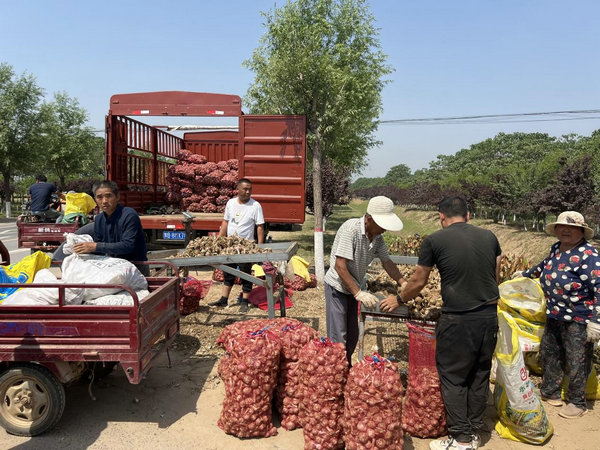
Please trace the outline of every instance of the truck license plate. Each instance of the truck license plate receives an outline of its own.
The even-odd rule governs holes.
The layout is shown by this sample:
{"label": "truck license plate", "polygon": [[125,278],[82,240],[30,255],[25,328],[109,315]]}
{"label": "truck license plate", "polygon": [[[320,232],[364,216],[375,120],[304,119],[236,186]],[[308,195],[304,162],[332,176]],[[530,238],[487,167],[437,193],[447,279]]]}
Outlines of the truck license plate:
{"label": "truck license plate", "polygon": [[183,231],[163,231],[163,239],[168,240],[185,240],[185,232]]}

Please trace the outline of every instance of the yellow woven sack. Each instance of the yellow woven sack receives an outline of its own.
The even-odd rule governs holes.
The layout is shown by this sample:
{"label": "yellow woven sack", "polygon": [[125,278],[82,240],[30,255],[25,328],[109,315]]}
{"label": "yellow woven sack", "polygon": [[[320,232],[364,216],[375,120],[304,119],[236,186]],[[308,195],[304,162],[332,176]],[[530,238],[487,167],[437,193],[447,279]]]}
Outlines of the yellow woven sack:
{"label": "yellow woven sack", "polygon": [[309,282],[311,281],[309,272],[308,270],[309,264],[306,260],[296,255],[291,258],[291,260],[295,274],[305,278],[305,280]]}
{"label": "yellow woven sack", "polygon": [[502,438],[534,444],[543,444],[553,433],[553,428],[530,379],[524,361],[517,334],[510,324],[511,316],[507,313],[501,310],[498,315],[498,323],[499,327],[497,344],[495,354],[497,360],[496,375],[496,381],[494,389],[494,397],[498,418],[495,429]]}
{"label": "yellow woven sack", "polygon": [[514,317],[520,317],[531,323],[544,324],[546,317],[545,297],[538,280],[534,280],[527,278],[518,278],[513,280],[509,280],[499,285],[500,296],[500,300],[498,304],[498,309],[509,312]]}
{"label": "yellow woven sack", "polygon": [[[597,373],[595,367],[593,367],[586,383],[585,395],[587,400],[596,400],[600,399],[600,385],[598,381]],[[561,389],[561,396],[563,400],[566,400],[566,393],[568,385],[568,378],[564,377]]]}
{"label": "yellow woven sack", "polygon": [[87,215],[89,213],[96,207],[96,203],[93,198],[89,195],[85,193],[67,193],[65,196],[66,201],[64,215],[72,214],[75,213]]}
{"label": "yellow woven sack", "polygon": [[5,266],[0,266],[0,283],[7,283],[14,284],[15,286],[0,288],[0,304],[7,297],[19,289],[18,285],[32,282],[37,271],[50,267],[51,259],[46,253],[39,251],[25,257],[20,261],[7,267]]}

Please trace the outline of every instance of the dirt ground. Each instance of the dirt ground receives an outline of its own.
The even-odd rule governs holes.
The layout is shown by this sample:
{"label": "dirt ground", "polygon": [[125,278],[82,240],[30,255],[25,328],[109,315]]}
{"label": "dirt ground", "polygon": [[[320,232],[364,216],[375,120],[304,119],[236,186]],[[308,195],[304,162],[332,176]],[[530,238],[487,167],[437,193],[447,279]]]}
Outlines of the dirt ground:
{"label": "dirt ground", "polygon": [[[94,383],[90,390],[96,399],[90,397],[87,383],[79,383],[67,388],[67,400],[64,414],[57,427],[43,435],[32,438],[15,437],[2,432],[0,440],[3,448],[26,449],[63,449],[166,448],[219,450],[224,449],[303,449],[302,430],[287,431],[279,427],[277,436],[261,439],[239,439],[225,434],[216,426],[225,389],[216,372],[217,363],[223,351],[214,344],[222,326],[247,317],[239,313],[238,305],[221,308],[207,307],[206,303],[220,297],[220,285],[215,284],[196,313],[182,318],[181,336],[170,351],[172,367],[168,367],[166,354],[139,385],[130,385],[120,367],[105,378]],[[588,414],[577,420],[562,419],[557,414],[557,408],[546,409],[555,429],[555,433],[542,448],[553,449],[588,450],[600,449],[600,410],[590,401]],[[365,346],[367,352],[377,350],[382,354],[395,356],[405,378],[408,345],[406,327],[403,323],[367,322]],[[325,333],[323,293],[320,289],[310,289],[293,295],[294,306],[288,310],[288,316],[298,318]],[[502,439],[494,431],[483,436],[483,448],[499,450],[526,449],[529,445]],[[431,440],[406,437],[404,449],[425,450]],[[490,400],[487,417],[487,426],[493,431],[495,410]],[[254,317],[266,316],[265,312],[253,307],[247,315]],[[234,288],[230,300],[236,299],[238,288]],[[275,424],[279,425],[278,418],[274,417]]]}
{"label": "dirt ground", "polygon": [[[120,367],[105,378],[97,381],[91,386],[92,400],[86,383],[79,383],[67,388],[67,401],[63,417],[55,428],[43,435],[32,438],[15,437],[0,430],[1,448],[28,449],[103,449],[130,448],[231,450],[272,449],[303,449],[302,430],[287,431],[279,427],[277,436],[260,439],[240,439],[224,434],[217,425],[225,388],[217,375],[216,367],[223,352],[215,343],[218,333],[227,324],[250,317],[266,317],[266,312],[253,308],[246,314],[240,314],[238,305],[233,304],[226,308],[208,307],[207,303],[220,297],[220,285],[214,284],[197,312],[181,319],[181,335],[170,350],[171,368],[165,354],[139,385],[131,385]],[[587,415],[574,421],[558,417],[558,409],[549,406],[546,410],[555,430],[554,435],[540,448],[562,450],[600,450],[600,407],[589,401]],[[406,381],[408,343],[406,326],[402,323],[369,321],[366,326],[365,353],[377,352],[387,356],[394,356]],[[325,334],[324,296],[322,290],[311,289],[293,294],[294,307],[290,308],[287,315],[303,321]],[[496,450],[531,449],[530,445],[503,439],[494,432],[495,410],[490,398],[486,418],[486,424],[490,432],[483,435],[483,448]],[[522,247],[522,236],[516,231],[497,226],[496,231],[504,251],[518,255],[525,254]],[[529,234],[526,256],[536,262],[543,256],[553,239],[540,234]],[[429,440],[405,437],[405,450],[428,450]],[[240,288],[235,286],[229,301],[234,303]],[[198,278],[210,279],[210,272],[195,273]],[[274,416],[274,425],[279,426],[278,418]],[[533,378],[535,383],[539,383],[539,378]]]}

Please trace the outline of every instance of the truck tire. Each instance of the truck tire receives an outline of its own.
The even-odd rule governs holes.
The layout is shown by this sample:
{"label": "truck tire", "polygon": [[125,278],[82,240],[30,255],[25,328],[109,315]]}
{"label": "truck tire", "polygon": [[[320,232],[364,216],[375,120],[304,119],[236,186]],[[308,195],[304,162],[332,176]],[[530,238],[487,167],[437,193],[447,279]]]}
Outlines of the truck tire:
{"label": "truck tire", "polygon": [[0,405],[0,424],[8,433],[20,436],[33,436],[43,433],[56,425],[62,416],[65,405],[65,393],[63,385],[57,379],[47,368],[37,364],[23,363],[12,367],[0,375],[0,397],[2,401]]}

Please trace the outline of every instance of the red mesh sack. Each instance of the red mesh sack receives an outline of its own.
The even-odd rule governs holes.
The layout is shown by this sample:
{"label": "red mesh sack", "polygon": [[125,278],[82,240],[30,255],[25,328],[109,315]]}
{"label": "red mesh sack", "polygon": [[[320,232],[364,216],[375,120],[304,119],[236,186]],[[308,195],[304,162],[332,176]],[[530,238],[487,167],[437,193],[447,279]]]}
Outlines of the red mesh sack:
{"label": "red mesh sack", "polygon": [[212,278],[213,281],[222,282],[224,281],[224,273],[222,270],[218,269],[214,269],[213,273]]}
{"label": "red mesh sack", "polygon": [[421,327],[407,322],[409,333],[409,365],[408,382],[402,418],[402,428],[409,435],[421,438],[432,438],[447,434],[446,416],[445,409],[441,393],[441,386],[435,362],[435,353],[436,343],[434,330],[430,327]]}
{"label": "red mesh sack", "polygon": [[309,274],[310,278],[310,282],[308,282],[307,287],[308,288],[316,288],[317,286],[317,279],[315,275],[313,274]]}
{"label": "red mesh sack", "polygon": [[397,365],[375,354],[357,363],[350,369],[344,393],[345,404],[344,411],[344,440],[347,450],[380,449],[403,450],[403,436],[400,418],[402,410],[402,399],[403,389]]}
{"label": "red mesh sack", "polygon": [[184,282],[182,286],[182,292],[184,296],[195,297],[202,299],[205,297],[213,283],[212,280],[199,280],[193,277],[187,277]]}
{"label": "red mesh sack", "polygon": [[296,291],[302,291],[306,289],[308,284],[305,278],[299,275],[295,275],[294,278],[290,284],[291,289],[295,290]]}
{"label": "red mesh sack", "polygon": [[344,445],[342,435],[342,424],[344,405],[343,392],[348,372],[348,363],[344,345],[340,343],[333,343],[327,338],[310,340],[302,349],[299,354],[299,363],[298,367],[300,392],[299,415],[305,441],[304,449],[341,449]]}
{"label": "red mesh sack", "polygon": [[188,315],[196,311],[199,305],[199,301],[206,296],[213,282],[210,280],[198,280],[193,277],[187,277],[182,286],[182,296],[179,301],[179,313],[182,315]]}
{"label": "red mesh sack", "polygon": [[241,336],[246,335],[249,331],[253,331],[267,327],[270,323],[270,319],[252,319],[235,322],[226,326],[220,333],[215,342],[228,352],[232,342],[232,341]]}
{"label": "red mesh sack", "polygon": [[299,414],[300,393],[299,388],[298,358],[301,350],[308,342],[318,337],[317,331],[295,319],[287,318],[277,318],[270,321],[271,325],[270,329],[278,336],[282,346],[282,351],[278,381],[276,393],[276,401],[278,410],[281,416],[281,424],[284,429],[291,430],[300,427]]}
{"label": "red mesh sack", "polygon": [[272,422],[271,405],[274,390],[276,386],[281,347],[278,338],[267,330],[261,329],[233,339],[229,348],[229,354],[227,362],[219,365],[218,370],[222,377],[225,387],[225,395],[220,416],[217,423],[224,432],[241,438],[266,437],[276,435],[277,431]]}

